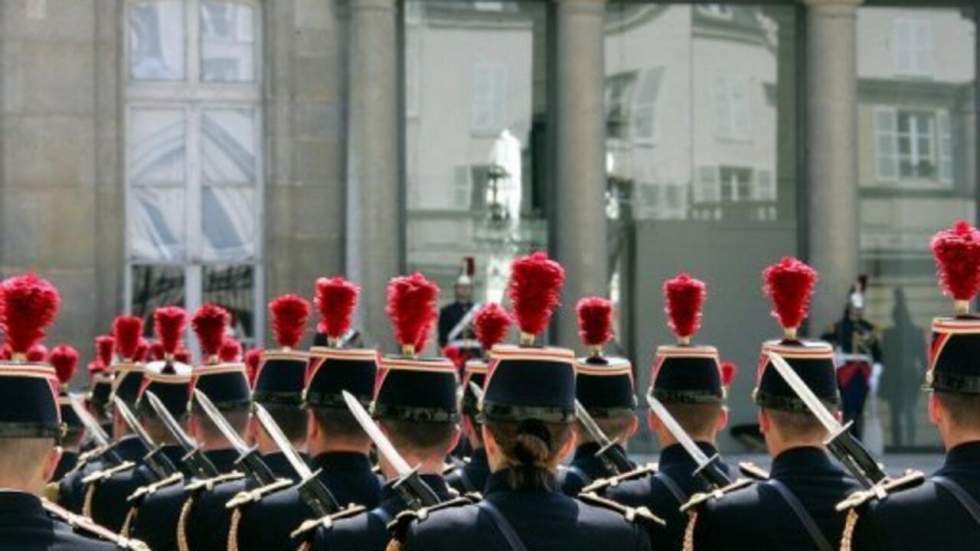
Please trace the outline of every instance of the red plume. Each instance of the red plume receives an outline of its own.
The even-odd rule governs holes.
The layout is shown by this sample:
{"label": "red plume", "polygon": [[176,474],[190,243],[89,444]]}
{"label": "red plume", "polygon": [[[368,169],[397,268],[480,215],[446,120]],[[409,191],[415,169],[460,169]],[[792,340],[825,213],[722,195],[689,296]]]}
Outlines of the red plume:
{"label": "red plume", "polygon": [[12,357],[13,351],[9,343],[4,343],[2,347],[0,347],[0,360],[10,360]]}
{"label": "red plume", "polygon": [[151,361],[159,361],[163,360],[166,353],[163,344],[159,341],[153,341],[149,346],[149,356]]}
{"label": "red plume", "polygon": [[158,308],[154,313],[155,327],[157,337],[163,348],[164,354],[175,354],[180,347],[183,334],[186,327],[187,317],[185,310],[182,308],[174,306]]}
{"label": "red plume", "polygon": [[474,317],[475,331],[476,335],[484,351],[488,351],[492,349],[494,345],[503,342],[512,323],[512,319],[509,313],[497,303],[489,303],[481,308]]}
{"label": "red plume", "polygon": [[560,300],[560,292],[564,282],[565,272],[561,265],[547,257],[545,252],[538,252],[514,260],[511,266],[511,274],[508,293],[517,323],[522,333],[529,335],[537,335],[545,329]]}
{"label": "red plume", "polygon": [[932,238],[931,247],[936,263],[940,284],[945,294],[958,301],[971,301],[980,287],[980,232],[966,221],[960,220],[951,228],[939,232]]}
{"label": "red plume", "polygon": [[310,306],[309,302],[295,294],[288,294],[279,297],[270,302],[268,308],[273,318],[272,323],[272,329],[279,346],[285,348],[295,348],[303,335],[310,311]]}
{"label": "red plume", "polygon": [[89,362],[87,366],[88,371],[90,375],[92,375],[105,372],[107,368],[102,363],[97,360],[92,360],[94,361]]}
{"label": "red plume", "polygon": [[2,293],[2,324],[7,336],[7,340],[14,354],[25,354],[37,342],[45,336],[46,330],[54,320],[60,306],[60,296],[58,290],[49,282],[32,273],[9,278],[0,283],[0,293]]}
{"label": "red plume", "polygon": [[415,273],[409,276],[392,277],[387,287],[387,303],[386,312],[392,324],[396,340],[401,346],[414,345],[416,353],[423,349],[428,339],[428,334],[436,318],[436,308],[439,289],[436,284],[428,280],[420,273]]}
{"label": "red plume", "polygon": [[218,356],[222,362],[235,362],[240,360],[242,351],[242,347],[238,341],[230,337],[226,337],[221,345]]}
{"label": "red plume", "polygon": [[797,329],[807,315],[813,288],[818,279],[818,274],[814,269],[796,258],[784,257],[780,262],[764,269],[763,276],[765,282],[764,291],[774,303],[773,316],[777,318],[784,329]]}
{"label": "red plume", "polygon": [[706,285],[702,281],[692,278],[688,273],[682,273],[674,278],[666,281],[663,285],[663,291],[665,298],[665,312],[668,317],[668,324],[677,337],[681,339],[688,339],[694,336],[701,327],[702,315],[702,309],[706,296]]}
{"label": "red plume", "polygon": [[79,359],[79,355],[76,349],[69,345],[62,344],[55,347],[51,352],[48,361],[54,368],[56,372],[58,380],[63,384],[69,383],[75,373]]}
{"label": "red plume", "polygon": [[342,277],[324,278],[322,277],[316,280],[314,301],[322,319],[320,326],[328,337],[339,339],[350,329],[353,313],[356,306],[360,288]]}
{"label": "red plume", "polygon": [[132,360],[135,362],[141,363],[145,362],[150,351],[150,344],[145,338],[141,337],[138,340],[137,344]]}
{"label": "red plume", "polygon": [[108,368],[112,364],[115,341],[114,337],[107,335],[97,336],[95,340],[96,353],[100,362]]}
{"label": "red plume", "polygon": [[451,362],[458,371],[462,372],[466,363],[470,358],[469,352],[464,350],[457,346],[453,345],[448,345],[442,348],[443,356]]}
{"label": "red plume", "polygon": [[174,360],[178,362],[186,364],[190,364],[192,360],[192,355],[190,350],[186,348],[182,347],[174,352]]}
{"label": "red plume", "polygon": [[229,313],[222,307],[212,304],[205,304],[196,311],[191,321],[192,327],[200,343],[205,363],[218,354],[225,338],[225,332],[230,319]]}
{"label": "red plume", "polygon": [[49,354],[47,347],[40,343],[35,343],[28,351],[26,355],[27,362],[38,363],[44,362],[48,358]]}
{"label": "red plume", "polygon": [[720,366],[721,370],[722,384],[724,386],[730,386],[734,379],[737,374],[738,369],[735,363],[731,362],[722,362]]}
{"label": "red plume", "polygon": [[245,355],[246,372],[250,385],[254,385],[262,355],[265,351],[261,348],[255,348],[248,351]]}
{"label": "red plume", "polygon": [[143,319],[138,316],[117,316],[113,323],[113,334],[115,338],[116,351],[121,358],[128,361],[134,360],[143,331]]}
{"label": "red plume", "polygon": [[612,328],[612,303],[606,299],[596,296],[583,298],[578,302],[576,307],[579,329],[579,334],[584,344],[589,347],[602,347],[613,337]]}

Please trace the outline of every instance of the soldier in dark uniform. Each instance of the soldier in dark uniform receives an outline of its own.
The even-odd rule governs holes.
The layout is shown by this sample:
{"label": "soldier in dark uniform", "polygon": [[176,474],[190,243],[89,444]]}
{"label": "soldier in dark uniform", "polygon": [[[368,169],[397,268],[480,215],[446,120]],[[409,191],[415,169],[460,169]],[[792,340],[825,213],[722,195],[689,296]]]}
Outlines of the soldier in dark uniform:
{"label": "soldier in dark uniform", "polygon": [[[118,338],[114,340],[121,361],[111,368],[115,373],[112,383],[111,395],[117,396],[131,407],[135,407],[135,403],[142,380],[143,372],[143,363],[134,359],[142,333],[143,319],[135,316],[119,316],[114,320],[113,329]],[[105,460],[104,454],[107,450],[91,449],[80,460],[85,464],[59,481],[58,500],[59,505],[75,513],[91,514],[91,502],[85,507],[85,496],[94,496],[95,486],[101,484],[105,477],[95,477],[94,481],[90,475],[99,472],[109,475],[108,469],[114,466]],[[114,439],[112,446],[113,453],[124,463],[137,464],[148,451],[127,426],[118,413],[112,413],[112,426],[109,433]],[[110,368],[106,366],[105,371],[109,372]],[[130,468],[122,465],[123,469]]]}
{"label": "soldier in dark uniform", "polygon": [[980,319],[968,311],[977,291],[980,262],[980,233],[964,221],[953,228],[939,233],[932,241],[932,248],[938,265],[941,285],[945,293],[955,300],[955,317],[934,319],[932,326],[932,343],[925,386],[929,393],[928,411],[930,420],[936,427],[947,451],[945,464],[923,484],[888,495],[886,499],[868,503],[868,510],[854,509],[848,519],[857,522],[852,545],[841,549],[859,551],[915,551],[926,550],[963,551],[977,549],[980,538],[980,435]]}
{"label": "soldier in dark uniform", "polygon": [[469,343],[473,343],[475,336],[472,324],[472,317],[475,313],[474,308],[480,306],[474,302],[474,274],[475,266],[473,257],[465,257],[463,261],[461,270],[454,286],[454,301],[440,309],[438,319],[438,342],[440,349],[453,344],[456,341],[465,341]]}
{"label": "soldier in dark uniform", "polygon": [[570,350],[533,346],[534,336],[544,330],[557,304],[564,275],[563,269],[540,252],[514,261],[509,292],[522,338],[522,346],[496,346],[491,353],[491,373],[487,380],[481,408],[483,437],[492,471],[479,504],[450,503],[417,512],[404,511],[399,517],[396,533],[400,549],[438,551],[478,548],[482,551],[529,549],[574,551],[602,549],[645,550],[650,548],[647,522],[657,523],[652,515],[589,496],[579,501],[560,492],[556,475],[558,463],[572,451],[575,390],[574,356]]}
{"label": "soldier in dark uniform", "polygon": [[[440,502],[452,499],[452,494],[442,475],[443,458],[455,445],[459,437],[459,410],[457,404],[457,369],[445,358],[420,358],[415,355],[415,345],[423,348],[432,324],[413,324],[416,332],[409,345],[403,345],[403,355],[383,357],[379,367],[381,372],[377,396],[371,407],[374,418],[408,465],[417,466],[420,477],[433,491]],[[404,473],[397,472],[384,456],[379,454],[381,471],[389,481],[383,486],[380,504],[371,510],[353,517],[347,511],[308,526],[317,528],[312,549],[360,551],[385,551],[390,539],[387,527],[399,513],[410,507],[395,486]],[[389,300],[389,312],[399,311],[397,301]],[[432,318],[421,309],[414,314]],[[403,314],[395,317],[410,323]],[[434,313],[434,299],[429,306]],[[315,535],[311,529],[306,537]],[[395,334],[405,334],[397,329]],[[372,387],[367,386],[368,396]],[[360,398],[362,403],[371,401]]]}
{"label": "soldier in dark uniform", "polygon": [[7,279],[0,286],[4,328],[12,353],[12,359],[0,361],[0,489],[0,549],[23,551],[107,551],[115,549],[147,549],[141,543],[118,538],[90,521],[37,497],[58,463],[59,453],[56,443],[62,431],[56,392],[58,381],[54,369],[46,363],[30,363],[26,361],[26,352],[42,337],[56,315],[60,300],[57,290],[48,282],[31,274]]}
{"label": "soldier in dark uniform", "polygon": [[845,517],[835,509],[836,504],[859,488],[859,484],[831,460],[823,446],[828,432],[775,369],[770,366],[769,353],[780,354],[817,397],[833,411],[840,403],[836,383],[832,348],[825,342],[800,340],[797,336],[797,329],[805,317],[816,274],[814,270],[796,259],[786,258],[765,271],[766,290],[775,303],[775,313],[785,331],[784,339],[763,343],[755,400],[760,409],[759,420],[769,453],[773,458],[770,479],[754,483],[744,479],[714,493],[697,495],[688,506],[691,516],[683,549],[702,551],[837,549],[841,540]]}
{"label": "soldier in dark uniform", "polygon": [[881,370],[881,348],[878,328],[864,318],[867,277],[862,275],[856,284],[852,287],[844,314],[841,320],[830,327],[820,338],[835,346],[838,366],[837,377],[842,400],[842,411],[844,423],[853,422],[852,429],[855,435],[860,439],[864,433],[864,421],[863,412],[870,388],[871,379],[875,369]]}
{"label": "soldier in dark uniform", "polygon": [[[612,337],[612,303],[606,299],[598,297],[588,297],[579,301],[576,308],[581,338],[591,354],[576,361],[576,397],[606,436],[615,443],[612,450],[602,450],[602,445],[593,438],[580,422],[575,425],[577,447],[572,460],[562,478],[562,491],[571,496],[577,496],[583,488],[596,480],[623,473],[611,469],[616,467],[600,456],[600,452],[627,457],[625,445],[635,432],[639,424],[633,410],[637,405],[633,381],[632,366],[628,359],[604,356],[603,347]],[[631,471],[636,466],[630,462],[630,468],[624,471]]]}
{"label": "soldier in dark uniform", "polygon": [[148,495],[143,499],[130,529],[133,536],[145,542],[157,551],[187,549],[187,525],[178,526],[194,507],[199,494],[204,488],[244,478],[242,474],[232,471],[238,455],[225,437],[203,412],[189,399],[195,388],[204,392],[223,413],[225,417],[240,434],[244,432],[249,421],[250,393],[243,363],[237,362],[223,362],[219,355],[230,318],[229,313],[219,306],[209,304],[201,307],[192,318],[192,327],[199,340],[204,360],[203,365],[195,368],[188,390],[179,396],[180,401],[174,404],[183,412],[189,411],[189,433],[203,452],[204,457],[216,468],[218,474],[210,478],[196,478],[184,485],[174,484]]}
{"label": "soldier in dark uniform", "polygon": [[127,533],[135,520],[140,500],[129,500],[138,489],[141,499],[172,484],[183,484],[183,477],[192,475],[182,461],[184,452],[176,440],[143,397],[146,390],[151,390],[161,399],[175,418],[182,421],[186,416],[186,407],[192,367],[175,359],[175,354],[181,346],[181,337],[186,326],[186,312],[180,307],[164,307],[156,310],[154,314],[156,331],[164,346],[164,359],[146,364],[142,370],[143,379],[137,391],[136,408],[141,425],[169,462],[178,468],[178,472],[162,478],[143,461],[134,468],[112,473],[107,479],[88,487],[86,495],[86,511],[90,510],[93,520],[116,532]]}
{"label": "soldier in dark uniform", "polygon": [[[319,407],[310,409],[307,442],[307,449],[312,459],[311,466],[342,507],[352,503],[370,507],[376,506],[380,497],[380,480],[372,471],[372,465],[368,455],[371,445],[370,440],[347,410]],[[249,550],[288,549],[291,545],[291,534],[302,522],[316,516],[303,501],[294,487],[266,495],[243,511],[242,519],[237,528],[236,549]],[[267,352],[267,358],[258,375],[260,384],[266,371],[278,369],[269,363],[285,353],[298,365],[301,381],[306,369],[309,353],[285,352]],[[297,319],[291,325],[305,326],[310,304],[293,294],[276,300],[285,298],[294,303],[293,311],[299,310],[299,300],[307,306],[301,325]],[[276,333],[280,344],[290,349],[296,345],[303,331],[293,336],[284,335],[281,330]],[[272,309],[274,316],[277,310],[273,304]],[[281,322],[274,325],[282,326],[287,325]],[[256,389],[256,401],[260,397]]]}
{"label": "soldier in dark uniform", "polygon": [[483,351],[483,357],[466,361],[462,387],[462,394],[463,431],[468,441],[469,455],[464,461],[447,473],[446,480],[449,485],[460,493],[482,492],[490,473],[486,450],[482,440],[482,426],[479,420],[478,399],[471,387],[471,382],[482,388],[487,376],[490,350],[505,339],[511,323],[510,315],[496,303],[490,303],[480,309],[474,318],[475,332]]}
{"label": "soldier in dark uniform", "polygon": [[58,399],[61,418],[65,428],[65,433],[62,438],[61,445],[63,452],[57,467],[52,477],[52,481],[60,481],[65,475],[76,467],[80,451],[81,440],[84,435],[84,426],[68,400],[68,385],[75,372],[78,362],[78,352],[71,346],[62,344],[52,349],[47,362],[54,368],[60,385]]}
{"label": "soldier in dark uniform", "polygon": [[[708,458],[717,455],[716,438],[727,422],[727,411],[724,406],[725,390],[733,374],[722,369],[716,347],[691,344],[700,325],[701,309],[706,293],[704,283],[683,274],[664,283],[664,290],[670,324],[677,337],[677,344],[658,346],[651,374],[650,393],[659,400]],[[695,493],[707,491],[706,483],[693,475],[698,466],[663,423],[651,412],[647,422],[660,445],[661,451],[658,466],[647,465],[624,475],[603,480],[587,488],[631,507],[645,507],[667,522],[663,542],[658,542],[658,549],[680,550],[688,517],[679,510]],[[727,465],[722,463],[718,466],[726,474],[730,473]]]}

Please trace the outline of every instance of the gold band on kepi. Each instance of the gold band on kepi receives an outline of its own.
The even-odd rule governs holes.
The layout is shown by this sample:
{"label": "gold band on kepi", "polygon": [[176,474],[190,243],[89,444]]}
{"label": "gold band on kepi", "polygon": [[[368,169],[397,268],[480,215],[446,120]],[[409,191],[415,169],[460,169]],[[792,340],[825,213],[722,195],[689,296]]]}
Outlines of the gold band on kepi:
{"label": "gold band on kepi", "polygon": [[309,374],[305,392],[305,404],[310,407],[337,409],[347,410],[342,397],[342,391],[350,392],[365,406],[369,405],[374,395],[374,389],[378,371],[379,355],[375,349],[345,349],[329,347],[313,347],[310,352]]}

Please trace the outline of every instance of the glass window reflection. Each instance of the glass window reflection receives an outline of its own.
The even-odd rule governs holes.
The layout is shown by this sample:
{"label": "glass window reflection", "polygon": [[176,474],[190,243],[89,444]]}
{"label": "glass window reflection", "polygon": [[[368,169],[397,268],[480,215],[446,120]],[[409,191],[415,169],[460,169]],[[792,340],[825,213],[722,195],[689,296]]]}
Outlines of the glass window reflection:
{"label": "glass window reflection", "polygon": [[128,53],[130,77],[135,80],[163,81],[184,80],[185,62],[184,0],[153,0],[155,1],[140,2],[130,7],[127,22],[128,27],[129,49]]}

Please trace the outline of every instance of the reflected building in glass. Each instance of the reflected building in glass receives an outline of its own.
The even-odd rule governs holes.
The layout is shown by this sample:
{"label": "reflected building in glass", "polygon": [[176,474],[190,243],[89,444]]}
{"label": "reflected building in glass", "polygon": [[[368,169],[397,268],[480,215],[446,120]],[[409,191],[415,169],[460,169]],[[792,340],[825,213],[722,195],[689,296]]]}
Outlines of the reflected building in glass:
{"label": "reflected building in glass", "polygon": [[626,0],[116,0],[64,3],[6,0],[0,10],[0,129],[0,211],[5,224],[0,254],[5,273],[36,269],[57,282],[67,299],[55,337],[82,345],[107,330],[114,314],[125,311],[147,316],[160,305],[219,303],[233,311],[235,335],[253,346],[267,341],[265,303],[285,291],[310,296],[316,276],[346,273],[364,286],[358,324],[366,346],[392,347],[384,308],[384,286],[390,276],[418,270],[439,282],[449,303],[462,258],[474,257],[476,300],[502,300],[513,257],[545,248],[569,268],[561,318],[549,332],[549,343],[579,347],[571,306],[583,294],[607,294],[616,303],[616,352],[630,356],[645,387],[655,346],[672,341],[663,312],[661,281],[687,270],[710,286],[700,341],[715,345],[742,370],[730,393],[733,424],[752,424],[756,415],[750,396],[760,343],[780,333],[760,292],[760,269],[786,255],[802,256],[823,274],[806,334],[816,337],[842,316],[849,288],[861,273],[869,275],[866,317],[880,328],[884,358],[875,410],[887,447],[936,446],[919,394],[930,319],[949,312],[935,282],[927,239],[958,217],[977,222],[977,11],[970,1],[780,0],[720,3]]}

